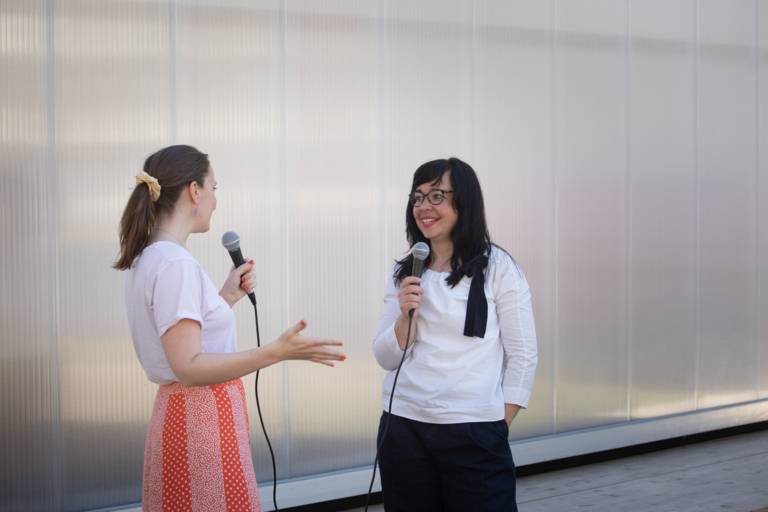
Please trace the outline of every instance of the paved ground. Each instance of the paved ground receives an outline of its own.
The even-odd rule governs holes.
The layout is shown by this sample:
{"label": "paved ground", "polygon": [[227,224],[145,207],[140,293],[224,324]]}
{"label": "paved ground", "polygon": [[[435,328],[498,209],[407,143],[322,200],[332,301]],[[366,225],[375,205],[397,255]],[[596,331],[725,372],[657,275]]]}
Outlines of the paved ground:
{"label": "paved ground", "polygon": [[[620,512],[706,512],[711,511],[768,512],[768,431],[736,436],[600,463],[520,478],[518,482],[519,512],[571,512],[575,511]],[[383,512],[383,506],[377,505],[368,509],[373,512]]]}

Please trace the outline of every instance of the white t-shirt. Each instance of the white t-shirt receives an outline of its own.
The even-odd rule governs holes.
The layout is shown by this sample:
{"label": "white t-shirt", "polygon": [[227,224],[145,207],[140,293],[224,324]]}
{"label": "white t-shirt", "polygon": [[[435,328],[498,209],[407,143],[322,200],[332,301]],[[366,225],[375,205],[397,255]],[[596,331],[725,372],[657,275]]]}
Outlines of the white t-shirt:
{"label": "white t-shirt", "polygon": [[171,368],[162,345],[160,337],[170,328],[183,319],[191,319],[201,324],[202,344],[201,351],[207,353],[230,353],[236,351],[236,326],[234,312],[218,293],[218,291],[200,265],[184,247],[170,241],[158,241],[145,248],[127,272],[125,287],[125,298],[129,324],[136,353],[150,381],[160,384],[178,381]]}
{"label": "white t-shirt", "polygon": [[[504,403],[511,403],[526,407],[531,394],[537,363],[537,345],[530,290],[526,278],[511,256],[493,246],[488,264],[484,289],[488,304],[485,338],[463,336],[467,303],[471,279],[465,276],[453,289],[445,283],[449,273],[426,270],[422,276],[422,302],[416,322],[416,341],[409,348],[398,379],[392,409],[393,414],[419,421],[440,424],[487,421],[496,421],[504,418]],[[394,375],[403,353],[396,341],[394,326],[400,312],[397,288],[390,272],[387,278],[385,305],[373,347],[376,360],[388,372],[383,383],[383,407],[387,411]]]}

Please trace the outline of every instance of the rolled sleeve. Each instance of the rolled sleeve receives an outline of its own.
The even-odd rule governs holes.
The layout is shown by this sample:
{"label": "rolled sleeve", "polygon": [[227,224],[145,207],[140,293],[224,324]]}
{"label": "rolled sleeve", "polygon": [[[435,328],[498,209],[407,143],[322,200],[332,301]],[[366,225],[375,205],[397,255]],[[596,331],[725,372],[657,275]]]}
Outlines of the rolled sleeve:
{"label": "rolled sleeve", "polygon": [[186,260],[176,260],[170,262],[159,270],[153,286],[151,307],[158,332],[158,336],[162,336],[172,327],[182,319],[191,319],[202,325],[202,308],[203,286],[199,267],[194,261]]}

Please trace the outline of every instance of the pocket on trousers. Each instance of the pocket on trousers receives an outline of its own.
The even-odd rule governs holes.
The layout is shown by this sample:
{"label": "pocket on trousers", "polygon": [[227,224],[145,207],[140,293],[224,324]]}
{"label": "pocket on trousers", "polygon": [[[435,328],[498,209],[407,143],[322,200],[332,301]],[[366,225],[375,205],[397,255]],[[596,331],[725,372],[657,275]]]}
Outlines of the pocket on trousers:
{"label": "pocket on trousers", "polygon": [[[384,431],[385,425],[387,421],[387,417],[390,416],[384,411],[381,416],[377,433],[376,443],[377,449],[381,444],[383,439],[382,438]],[[391,422],[391,417],[390,420]]]}
{"label": "pocket on trousers", "polygon": [[509,452],[508,435],[508,428],[504,420],[492,422],[477,422],[468,424],[468,432],[471,439],[475,444],[490,453],[495,455],[504,456]]}

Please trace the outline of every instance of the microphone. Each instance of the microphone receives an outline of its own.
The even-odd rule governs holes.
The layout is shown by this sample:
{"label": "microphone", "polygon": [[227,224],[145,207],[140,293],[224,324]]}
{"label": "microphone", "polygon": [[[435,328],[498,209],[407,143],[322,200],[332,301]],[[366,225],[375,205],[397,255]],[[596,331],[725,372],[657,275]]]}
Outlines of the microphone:
{"label": "microphone", "polygon": [[[240,238],[238,234],[232,231],[227,231],[222,237],[222,244],[229,253],[234,265],[236,268],[244,264],[245,262],[240,249]],[[255,294],[252,292],[247,294],[250,301],[255,307],[256,301]]]}
{"label": "microphone", "polygon": [[430,255],[430,247],[424,242],[418,242],[411,248],[411,253],[413,256],[413,261],[412,276],[418,277],[420,278],[423,272],[425,260]]}
{"label": "microphone", "polygon": [[[413,257],[413,263],[411,275],[420,278],[423,272],[425,260],[430,255],[430,248],[425,242],[418,242],[411,248],[411,253]],[[414,309],[409,310],[409,318],[413,318],[414,313]]]}

